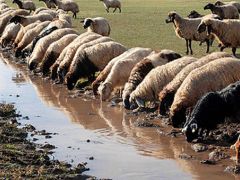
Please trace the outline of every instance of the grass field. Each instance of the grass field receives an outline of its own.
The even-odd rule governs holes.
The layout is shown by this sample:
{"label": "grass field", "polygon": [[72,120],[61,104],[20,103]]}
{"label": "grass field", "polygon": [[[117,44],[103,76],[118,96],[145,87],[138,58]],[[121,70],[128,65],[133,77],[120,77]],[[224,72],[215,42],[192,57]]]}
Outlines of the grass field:
{"label": "grass field", "polygon": [[[211,11],[204,11],[203,8],[208,2],[213,2],[215,1],[204,0],[198,1],[200,0],[122,0],[122,14],[118,13],[118,10],[113,14],[111,9],[111,13],[106,13],[103,4],[98,0],[74,0],[79,4],[80,12],[77,19],[73,21],[74,27],[80,31],[84,31],[81,26],[80,19],[86,17],[92,17],[101,16],[106,18],[109,20],[111,27],[111,36],[112,38],[128,47],[134,47],[138,46],[147,47],[153,48],[154,50],[158,50],[166,48],[174,50],[184,55],[186,50],[185,44],[185,40],[178,38],[175,34],[172,24],[166,24],[165,20],[169,11],[175,10],[183,16],[185,16],[193,9],[198,11],[203,14],[207,14]],[[198,57],[204,55],[206,50],[206,45],[199,46],[199,42],[193,42],[193,46],[194,56]],[[211,49],[210,47],[210,52],[218,50],[216,41]],[[43,3],[35,0],[33,0],[38,7],[45,5]],[[7,0],[9,5],[13,6],[11,1]],[[229,48],[227,51],[232,52]]]}

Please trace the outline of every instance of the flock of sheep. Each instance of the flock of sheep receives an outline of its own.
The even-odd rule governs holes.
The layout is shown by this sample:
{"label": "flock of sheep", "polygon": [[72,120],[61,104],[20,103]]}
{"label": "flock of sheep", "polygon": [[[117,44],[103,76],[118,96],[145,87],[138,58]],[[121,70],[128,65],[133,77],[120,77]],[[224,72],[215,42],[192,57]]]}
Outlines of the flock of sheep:
{"label": "flock of sheep", "polygon": [[[0,7],[0,44],[3,48],[12,49],[16,57],[25,59],[30,70],[49,76],[55,83],[65,83],[68,89],[72,90],[80,78],[87,78],[91,82],[94,95],[100,95],[100,99],[104,101],[109,99],[112,93],[120,88],[124,108],[136,111],[142,110],[148,106],[159,104],[159,114],[169,116],[170,121],[174,127],[183,127],[189,142],[202,135],[204,130],[208,131],[216,127],[216,125],[223,122],[225,118],[237,115],[239,107],[240,75],[240,62],[235,56],[236,49],[240,44],[240,38],[238,32],[240,28],[240,20],[234,20],[225,18],[239,18],[240,3],[231,2],[226,5],[218,1],[217,5],[209,4],[203,9],[211,9],[213,14],[203,16],[193,10],[187,19],[174,12],[170,12],[166,21],[173,23],[177,35],[186,40],[187,52],[192,54],[191,41],[207,42],[207,53],[214,39],[217,39],[222,50],[226,47],[233,47],[233,56],[224,52],[214,52],[200,58],[188,56],[182,56],[176,52],[165,49],[158,52],[148,48],[138,47],[128,48],[109,37],[111,29],[107,20],[101,17],[93,18],[87,18],[82,21],[84,28],[88,30],[81,34],[72,28],[71,18],[65,11],[72,11],[74,18],[79,10],[77,4],[71,0],[41,0],[46,3],[46,7],[37,8],[28,1],[13,0],[18,4],[20,9],[14,9],[1,2]],[[99,0],[104,2],[107,13],[112,8],[121,10],[121,3],[117,0]],[[99,71],[101,72],[95,79],[95,74]],[[56,6],[57,10],[51,8]],[[31,11],[35,12],[30,15]]]}

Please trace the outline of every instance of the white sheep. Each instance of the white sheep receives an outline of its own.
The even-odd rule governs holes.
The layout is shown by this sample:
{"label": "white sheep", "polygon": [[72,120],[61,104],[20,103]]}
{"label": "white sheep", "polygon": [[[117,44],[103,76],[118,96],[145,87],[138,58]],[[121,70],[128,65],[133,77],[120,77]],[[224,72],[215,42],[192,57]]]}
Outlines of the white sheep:
{"label": "white sheep", "polygon": [[152,49],[148,48],[143,48],[139,47],[137,52],[135,52],[135,56],[131,56],[131,58],[125,58],[121,59],[115,63],[111,69],[111,70],[104,82],[99,86],[98,91],[100,95],[101,100],[105,101],[106,100],[110,97],[111,93],[115,87],[123,87],[126,82],[127,82],[130,75],[130,73],[133,67],[145,57],[149,55],[152,51]]}
{"label": "white sheep", "polygon": [[30,13],[25,10],[19,9],[17,10],[15,10],[9,14],[7,14],[0,18],[0,34],[2,34],[2,33],[9,22],[11,18],[17,15],[27,15]]}
{"label": "white sheep", "polygon": [[164,86],[170,82],[183,68],[197,60],[196,58],[192,57],[185,56],[183,57],[178,59],[161,66],[157,67],[150,71],[144,79],[130,95],[130,98],[129,98],[131,105],[135,105],[135,101],[136,102],[139,108],[145,107],[145,102],[148,101],[155,101],[158,97],[158,93],[162,90]]}
{"label": "white sheep", "polygon": [[62,28],[64,29],[60,29],[56,30],[50,34],[39,40],[34,49],[34,50],[31,55],[28,61],[28,66],[30,70],[34,70],[38,65],[41,61],[44,56],[45,53],[50,44],[51,44],[55,41],[59,39],[63,36],[69,34],[78,34],[76,31],[70,28]]}
{"label": "white sheep", "polygon": [[78,60],[73,63],[71,63],[71,65],[67,74],[65,78],[65,81],[69,90],[73,89],[76,83],[79,78],[86,77],[91,81],[92,81],[95,73],[96,72],[103,69],[107,65],[110,60],[126,51],[126,47],[119,43],[111,41],[107,42],[99,43],[97,44],[89,47],[82,50],[81,56]]}
{"label": "white sheep", "polygon": [[70,11],[73,13],[73,16],[76,20],[76,15],[79,11],[79,8],[77,3],[72,0],[50,0],[50,2],[52,2],[56,5],[58,9],[61,9],[67,12]]}
{"label": "white sheep", "polygon": [[45,4],[45,6],[50,9],[52,8],[56,8],[56,5],[52,2],[51,2],[48,0],[38,0],[41,1]]}
{"label": "white sheep", "polygon": [[31,14],[31,11],[35,11],[36,9],[36,7],[34,3],[32,2],[34,1],[28,0],[23,1],[19,0],[13,0],[12,4],[13,3],[16,3],[18,5],[19,9],[25,9],[30,11]]}
{"label": "white sheep", "polygon": [[113,12],[115,12],[118,8],[120,13],[121,13],[121,2],[118,0],[98,0],[102,2],[103,2],[103,3],[105,7],[107,12],[109,13],[109,8],[114,8]]}
{"label": "white sheep", "polygon": [[21,52],[27,45],[31,43],[36,36],[46,27],[50,24],[50,21],[46,21],[42,22],[36,25],[34,28],[30,29],[24,33],[24,34],[21,40],[18,44],[16,48],[16,57],[19,57],[21,53]]}
{"label": "white sheep", "polygon": [[104,36],[109,36],[110,34],[110,30],[111,32],[110,26],[108,22],[105,18],[101,17],[97,17],[95,18],[85,18],[84,21],[80,21],[83,23],[84,30],[85,29],[87,28],[89,32],[94,32]]}
{"label": "white sheep", "polygon": [[221,49],[219,50],[223,51],[224,48],[228,47],[232,47],[232,52],[235,57],[236,55],[236,50],[239,45],[240,47],[240,34],[238,33],[240,28],[240,20],[229,19],[220,21],[221,20],[213,19],[203,19],[199,25],[197,29],[198,32],[203,32],[207,31],[208,34],[212,33],[214,35],[221,45]]}
{"label": "white sheep", "polygon": [[43,14],[38,14],[30,16],[26,16],[26,17],[18,15],[17,15],[12,18],[11,18],[10,22],[19,23],[23,26],[26,26],[37,21],[42,21],[40,22],[47,21],[52,21],[54,17],[51,15],[47,13],[41,13]]}
{"label": "white sheep", "polygon": [[174,96],[176,92],[181,85],[184,80],[188,75],[190,72],[214,60],[225,57],[231,57],[231,55],[227,53],[223,52],[215,52],[208,55],[201,57],[199,60],[188,65],[179,72],[171,82],[167,84],[159,94],[160,108],[160,114],[162,115],[166,115],[166,112],[171,105],[173,101]]}
{"label": "white sheep", "polygon": [[223,5],[221,6],[217,6],[211,3],[208,3],[204,8],[204,10],[210,9],[213,14],[217,14],[222,19],[239,19],[239,14],[238,9],[234,6],[230,4]]}
{"label": "white sheep", "polygon": [[75,40],[70,46],[67,51],[64,58],[63,59],[60,63],[58,68],[57,71],[58,76],[60,81],[62,81],[64,77],[68,71],[68,70],[73,59],[76,53],[76,52],[80,46],[84,44],[99,38],[102,37],[101,35],[94,33],[91,32],[89,33],[84,34],[76,39]]}
{"label": "white sheep", "polygon": [[40,69],[44,76],[45,75],[49,72],[49,69],[51,66],[56,60],[59,56],[63,49],[75,39],[77,38],[77,35],[75,34],[68,34],[64,36],[50,45],[47,49],[47,50],[44,56],[41,64],[40,65]]}
{"label": "white sheep", "polygon": [[33,15],[35,15],[39,13],[44,10],[48,10],[48,8],[44,7],[40,7],[38,8],[34,11]]}
{"label": "white sheep", "polygon": [[149,55],[135,65],[133,69],[132,69],[129,77],[128,80],[125,85],[124,88],[122,95],[123,103],[124,107],[128,109],[130,108],[129,99],[131,92],[135,90],[136,88],[142,81],[149,72],[154,68],[165,64],[176,59],[181,58],[181,55],[171,50],[165,49],[158,52],[153,51],[153,52]]}
{"label": "white sheep", "polygon": [[65,28],[71,28],[72,26],[72,21],[70,16],[66,14],[59,14],[58,17],[58,19],[51,22],[46,29],[49,29],[53,27],[57,27],[58,29]]}
{"label": "white sheep", "polygon": [[21,27],[19,24],[11,23],[9,24],[8,24],[3,32],[3,33],[0,39],[0,43],[2,47],[6,47],[6,46],[14,41]]}
{"label": "white sheep", "polygon": [[1,9],[1,13],[0,17],[7,12],[8,12],[12,11],[12,13],[15,9],[11,7],[7,7],[9,8],[6,8],[2,10]]}
{"label": "white sheep", "polygon": [[170,118],[172,123],[175,128],[185,122],[187,109],[192,108],[201,97],[207,92],[220,90],[230,84],[240,80],[240,63],[239,59],[233,58],[227,58],[220,58],[208,63],[207,64],[192,71],[185,79],[181,85],[178,89],[175,95],[174,100],[171,106],[170,111]]}

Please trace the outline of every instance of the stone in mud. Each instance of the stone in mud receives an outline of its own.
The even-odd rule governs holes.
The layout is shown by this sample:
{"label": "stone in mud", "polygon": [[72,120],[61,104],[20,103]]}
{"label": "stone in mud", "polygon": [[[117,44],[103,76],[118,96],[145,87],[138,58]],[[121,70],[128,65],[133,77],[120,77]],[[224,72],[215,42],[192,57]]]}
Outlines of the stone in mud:
{"label": "stone in mud", "polygon": [[240,172],[240,165],[235,165],[237,166],[227,166],[225,170],[223,171],[226,172],[235,174],[239,174]]}
{"label": "stone in mud", "polygon": [[22,128],[29,132],[32,132],[36,130],[37,129],[33,126],[29,124],[25,125],[25,126],[26,127]]}
{"label": "stone in mud", "polygon": [[143,120],[145,119],[141,120],[136,120],[134,123],[135,126],[138,127],[156,127],[154,128],[159,127],[160,127],[160,126],[154,123],[149,120]]}
{"label": "stone in mud", "polygon": [[205,164],[211,165],[215,165],[216,163],[216,161],[215,160],[211,160],[207,159],[208,160],[204,160],[200,161],[200,163]]}
{"label": "stone in mud", "polygon": [[210,153],[209,154],[209,160],[211,160],[218,161],[222,159],[226,159],[230,157],[230,156],[220,150],[216,150],[218,149],[215,150]]}
{"label": "stone in mud", "polygon": [[207,150],[209,148],[207,146],[199,143],[195,143],[197,144],[194,144],[190,147],[196,152],[202,152]]}
{"label": "stone in mud", "polygon": [[89,157],[89,160],[94,160],[94,157]]}
{"label": "stone in mud", "polygon": [[44,144],[46,145],[42,145],[41,148],[43,149],[52,150],[50,149],[55,149],[56,147],[54,145],[48,144]]}
{"label": "stone in mud", "polygon": [[179,155],[180,160],[181,159],[188,160],[193,159],[193,156],[189,155],[185,153],[183,153]]}

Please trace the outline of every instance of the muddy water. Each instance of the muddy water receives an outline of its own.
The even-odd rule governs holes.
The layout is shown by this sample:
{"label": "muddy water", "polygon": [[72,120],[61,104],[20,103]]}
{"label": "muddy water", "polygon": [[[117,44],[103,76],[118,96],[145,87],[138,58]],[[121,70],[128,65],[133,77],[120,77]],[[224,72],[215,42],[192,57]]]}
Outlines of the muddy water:
{"label": "muddy water", "polygon": [[[18,110],[25,116],[29,116],[30,121],[22,119],[20,123],[33,125],[39,130],[45,129],[47,132],[58,133],[58,135],[53,135],[51,139],[47,139],[35,136],[40,139],[36,143],[47,143],[54,144],[57,148],[52,158],[56,158],[76,164],[80,162],[87,162],[90,169],[86,174],[88,174],[103,178],[126,179],[231,179],[235,178],[231,175],[223,172],[224,167],[220,164],[213,166],[204,165],[200,164],[199,160],[208,156],[208,153],[194,153],[189,144],[185,142],[183,138],[173,138],[162,136],[159,134],[156,128],[137,128],[133,124],[137,117],[128,116],[125,111],[119,107],[109,107],[106,103],[101,104],[98,100],[94,100],[85,98],[75,98],[69,97],[70,93],[66,89],[66,87],[59,85],[53,85],[48,81],[32,75],[28,72],[24,66],[20,65],[1,57],[0,62],[0,101],[14,102]],[[196,160],[183,160],[178,157],[183,153],[195,156]],[[94,157],[94,160],[89,160],[89,157]],[[234,162],[223,162],[226,164]]]}

